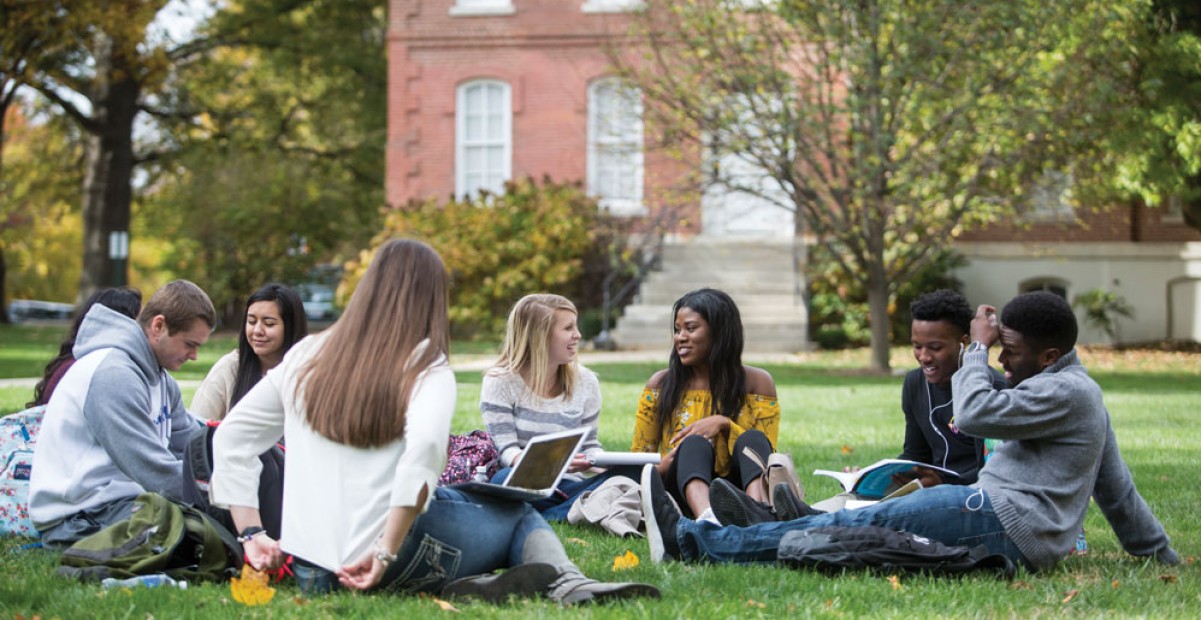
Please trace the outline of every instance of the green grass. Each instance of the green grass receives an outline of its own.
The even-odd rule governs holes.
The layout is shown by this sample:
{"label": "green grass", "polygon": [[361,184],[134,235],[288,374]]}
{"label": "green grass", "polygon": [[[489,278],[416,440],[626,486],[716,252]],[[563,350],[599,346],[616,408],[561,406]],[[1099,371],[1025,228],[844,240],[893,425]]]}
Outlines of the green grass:
{"label": "green grass", "polygon": [[[1194,559],[1201,550],[1201,517],[1197,510],[1196,473],[1201,467],[1201,425],[1196,424],[1201,397],[1201,357],[1174,358],[1170,363],[1148,362],[1146,355],[1124,361],[1121,356],[1093,374],[1103,387],[1123,453],[1143,495],[1166,526],[1187,565],[1167,569],[1126,556],[1097,508],[1091,508],[1086,523],[1091,555],[1067,559],[1053,570],[1007,582],[984,577],[949,579],[903,576],[898,590],[883,576],[855,572],[835,577],[768,566],[650,565],[645,541],[620,539],[569,525],[555,526],[572,558],[592,577],[607,580],[638,580],[661,587],[664,599],[566,610],[544,601],[520,601],[501,606],[455,603],[466,617],[699,618],[816,616],[833,618],[876,617],[1044,617],[1048,616],[1195,617],[1201,604],[1201,579]],[[343,594],[316,600],[303,599],[292,585],[281,586],[271,604],[251,609],[233,602],[226,584],[195,584],[187,590],[110,591],[55,578],[56,557],[48,552],[16,550],[20,540],[0,540],[0,617],[78,618],[341,617],[400,617],[444,614],[431,599]],[[867,463],[899,452],[903,422],[898,405],[901,377],[860,376],[836,362],[767,367],[777,381],[782,406],[781,447],[793,455],[810,498],[823,498],[837,491],[835,481],[811,475],[812,469]],[[656,364],[597,364],[593,368],[601,378],[604,401],[600,438],[611,450],[628,448],[637,395]],[[457,433],[480,427],[478,408],[480,372],[459,373],[459,396],[453,426]],[[614,574],[611,560],[629,549],[642,558],[642,565]],[[0,408],[8,402],[0,390]],[[0,358],[9,356],[7,342]]]}

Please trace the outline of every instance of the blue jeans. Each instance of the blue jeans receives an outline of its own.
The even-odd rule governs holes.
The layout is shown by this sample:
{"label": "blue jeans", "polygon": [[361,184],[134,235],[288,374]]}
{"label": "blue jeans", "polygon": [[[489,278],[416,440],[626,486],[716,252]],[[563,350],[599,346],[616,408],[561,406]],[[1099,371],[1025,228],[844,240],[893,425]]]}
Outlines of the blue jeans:
{"label": "blue jeans", "polygon": [[[583,493],[596,489],[606,480],[616,475],[623,475],[631,478],[636,481],[640,479],[641,471],[640,466],[619,466],[609,468],[597,475],[579,480],[561,479],[554,493],[549,497],[529,504],[548,521],[566,521],[572,505]],[[513,470],[510,466],[498,471],[491,479],[492,484],[503,484]]]}
{"label": "blue jeans", "polygon": [[[442,487],[438,487],[428,510],[417,518],[397,554],[397,560],[390,565],[376,588],[397,592],[438,592],[449,582],[464,576],[482,574],[521,563],[522,552],[527,535],[538,529],[550,529],[546,521],[526,503],[499,499]],[[341,586],[333,572],[298,559],[293,569],[299,586],[306,595],[323,594]]]}
{"label": "blue jeans", "polygon": [[950,545],[985,545],[990,553],[1005,555],[1014,562],[1029,567],[1017,548],[1005,533],[985,492],[981,489],[951,485],[939,485],[903,497],[854,510],[844,510],[782,522],[761,523],[747,527],[721,527],[711,523],[681,519],[677,527],[677,536],[683,560],[706,560],[722,563],[775,563],[780,540],[787,532],[825,526],[862,526],[871,525],[906,531]]}

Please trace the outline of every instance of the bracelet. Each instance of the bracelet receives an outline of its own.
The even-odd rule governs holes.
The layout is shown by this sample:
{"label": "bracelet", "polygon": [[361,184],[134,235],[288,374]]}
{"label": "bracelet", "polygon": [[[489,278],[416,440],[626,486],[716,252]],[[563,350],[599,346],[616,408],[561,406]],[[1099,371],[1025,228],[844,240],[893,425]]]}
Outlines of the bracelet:
{"label": "bracelet", "polygon": [[241,531],[240,535],[237,538],[237,543],[244,544],[251,541],[256,536],[265,532],[266,530],[260,526],[249,526]]}
{"label": "bracelet", "polygon": [[386,568],[397,559],[397,555],[389,553],[381,546],[380,541],[377,540],[373,547],[375,559],[379,561]]}

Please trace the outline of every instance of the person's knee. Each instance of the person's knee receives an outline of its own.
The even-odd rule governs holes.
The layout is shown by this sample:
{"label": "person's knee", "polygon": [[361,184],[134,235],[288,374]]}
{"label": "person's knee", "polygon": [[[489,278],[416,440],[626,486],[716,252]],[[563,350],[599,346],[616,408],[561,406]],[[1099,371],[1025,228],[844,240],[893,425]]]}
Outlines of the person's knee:
{"label": "person's knee", "polygon": [[773,450],[771,442],[763,432],[756,429],[744,431],[735,442],[735,454],[741,454],[744,448],[749,448],[753,450],[765,459]]}

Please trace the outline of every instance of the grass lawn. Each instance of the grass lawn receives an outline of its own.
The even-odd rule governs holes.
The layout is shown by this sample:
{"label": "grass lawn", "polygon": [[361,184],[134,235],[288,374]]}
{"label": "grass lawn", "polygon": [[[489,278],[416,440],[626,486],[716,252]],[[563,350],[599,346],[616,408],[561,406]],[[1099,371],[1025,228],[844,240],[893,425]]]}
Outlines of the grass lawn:
{"label": "grass lawn", "polygon": [[[620,539],[568,525],[555,526],[570,554],[589,575],[599,579],[644,581],[663,589],[664,599],[566,610],[544,601],[521,601],[501,606],[454,603],[468,617],[706,618],[816,616],[824,617],[1043,616],[1195,617],[1201,605],[1201,579],[1195,559],[1201,551],[1201,527],[1195,479],[1201,464],[1201,425],[1193,427],[1201,407],[1201,355],[1084,350],[1082,357],[1104,389],[1122,450],[1143,495],[1166,526],[1186,564],[1169,569],[1126,556],[1097,508],[1091,508],[1086,523],[1090,555],[1069,558],[1048,573],[1022,574],[1012,583],[979,576],[956,580],[905,576],[895,585],[882,576],[854,572],[837,577],[766,566],[650,565],[644,539]],[[4,539],[0,541],[0,618],[61,617],[394,617],[447,614],[429,598],[370,597],[344,593],[317,600],[303,599],[292,585],[282,585],[270,604],[249,609],[233,601],[226,584],[192,584],[188,590],[107,590],[54,577],[55,554],[17,549],[22,540]],[[784,415],[780,435],[781,448],[794,456],[811,499],[827,497],[837,491],[834,480],[810,475],[812,469],[869,463],[899,452],[903,427],[899,404],[901,378],[868,376],[847,370],[846,355],[866,359],[866,354],[823,354],[812,363],[768,367],[777,381]],[[611,449],[627,449],[637,395],[656,364],[597,364],[605,402],[600,438]],[[478,408],[480,373],[459,373],[459,396],[454,424],[457,433],[480,427]],[[7,358],[28,355],[10,331],[0,331],[0,369],[9,368]],[[629,549],[644,560],[638,567],[614,573],[612,560]],[[27,395],[0,389],[0,411],[13,411]],[[28,356],[44,365],[48,349],[31,350]],[[905,351],[899,349],[893,359],[907,367]],[[229,346],[209,348],[213,360]]]}

